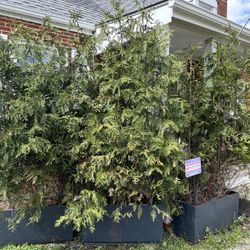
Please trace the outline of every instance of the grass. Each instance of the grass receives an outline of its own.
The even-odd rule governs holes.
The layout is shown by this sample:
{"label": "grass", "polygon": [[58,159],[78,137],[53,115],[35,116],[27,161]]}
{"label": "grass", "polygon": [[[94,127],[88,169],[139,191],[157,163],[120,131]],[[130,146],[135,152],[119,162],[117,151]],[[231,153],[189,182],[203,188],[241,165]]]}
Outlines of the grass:
{"label": "grass", "polygon": [[76,243],[77,242],[66,244],[36,245],[31,245],[15,246],[11,245],[2,248],[2,250],[68,250],[66,249],[73,250],[211,250],[221,250],[234,249],[236,245],[240,245],[241,249],[250,249],[250,218],[244,218],[239,220],[233,225],[227,229],[220,232],[213,234],[209,232],[205,239],[199,243],[194,245],[182,238],[174,235],[166,235],[165,240],[161,244],[157,245],[143,245],[145,244],[135,245],[103,246],[89,247]]}

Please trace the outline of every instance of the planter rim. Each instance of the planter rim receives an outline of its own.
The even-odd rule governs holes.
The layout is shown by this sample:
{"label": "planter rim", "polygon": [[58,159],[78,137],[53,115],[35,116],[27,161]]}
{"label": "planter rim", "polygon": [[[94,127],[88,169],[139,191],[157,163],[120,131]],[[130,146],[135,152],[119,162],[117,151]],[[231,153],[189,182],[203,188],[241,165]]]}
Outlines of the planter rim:
{"label": "planter rim", "polygon": [[[56,207],[66,207],[66,205],[54,205],[50,206],[42,207],[42,210],[45,209]],[[0,212],[4,212],[7,211],[5,212],[10,211],[15,211],[18,209],[12,208],[8,209],[4,209],[0,211]],[[27,208],[30,209],[35,209],[35,207],[30,207],[32,208]]]}
{"label": "planter rim", "polygon": [[181,202],[181,203],[189,206],[194,208],[199,207],[205,206],[207,204],[213,201],[219,200],[229,196],[235,195],[240,193],[235,191],[229,190],[230,193],[228,194],[223,195],[223,196],[212,199],[204,203],[196,205],[190,203],[185,201]]}
{"label": "planter rim", "polygon": [[[141,203],[143,204],[135,204],[138,206],[162,206],[162,203],[157,203],[153,204],[147,203],[149,204],[145,203]],[[116,204],[108,204],[105,206],[118,206],[127,207],[131,207],[134,205],[132,204],[120,204],[114,203]]]}

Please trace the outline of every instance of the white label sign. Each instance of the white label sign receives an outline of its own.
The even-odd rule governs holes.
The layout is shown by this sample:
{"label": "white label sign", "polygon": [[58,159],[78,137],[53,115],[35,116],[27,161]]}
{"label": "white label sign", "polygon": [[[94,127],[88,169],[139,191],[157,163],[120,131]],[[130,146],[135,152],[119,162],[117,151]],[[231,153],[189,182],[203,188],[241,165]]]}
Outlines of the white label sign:
{"label": "white label sign", "polygon": [[191,159],[185,161],[185,173],[186,177],[190,177],[201,174],[202,173],[201,164],[201,158],[199,157]]}

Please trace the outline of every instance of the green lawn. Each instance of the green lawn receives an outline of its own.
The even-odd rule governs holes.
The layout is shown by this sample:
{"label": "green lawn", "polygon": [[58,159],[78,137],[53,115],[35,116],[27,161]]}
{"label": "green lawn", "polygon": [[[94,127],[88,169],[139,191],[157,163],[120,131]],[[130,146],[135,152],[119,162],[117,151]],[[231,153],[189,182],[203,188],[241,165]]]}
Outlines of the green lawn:
{"label": "green lawn", "polygon": [[157,245],[140,245],[130,246],[132,245],[109,246],[88,247],[77,243],[64,244],[60,245],[36,245],[12,246],[7,246],[2,248],[2,250],[62,250],[66,249],[73,250],[207,250],[221,250],[234,249],[237,245],[241,247],[241,249],[250,249],[250,218],[245,218],[243,222],[239,221],[233,225],[228,229],[216,234],[208,234],[206,239],[195,245],[192,244],[181,238],[174,235],[166,235],[165,240],[161,244]]}

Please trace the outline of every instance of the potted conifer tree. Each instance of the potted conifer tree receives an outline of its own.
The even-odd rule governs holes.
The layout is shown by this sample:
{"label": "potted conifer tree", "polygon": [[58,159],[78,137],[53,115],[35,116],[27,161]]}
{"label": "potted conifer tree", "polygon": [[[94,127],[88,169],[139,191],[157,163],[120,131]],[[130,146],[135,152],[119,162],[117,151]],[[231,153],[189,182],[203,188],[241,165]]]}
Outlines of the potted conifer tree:
{"label": "potted conifer tree", "polygon": [[[159,242],[163,236],[163,222],[162,218],[165,214],[163,206],[173,212],[176,192],[185,193],[185,186],[177,179],[182,169],[179,164],[184,158],[183,147],[176,134],[184,129],[187,119],[185,108],[185,102],[175,96],[172,90],[181,73],[182,65],[173,55],[169,56],[167,52],[169,35],[167,27],[159,24],[152,24],[151,14],[143,11],[138,18],[125,17],[119,5],[115,6],[117,14],[108,18],[113,20],[115,25],[105,22],[96,41],[92,40],[94,44],[90,52],[84,52],[88,73],[87,81],[81,83],[77,99],[82,100],[88,113],[85,124],[73,134],[79,138],[72,147],[73,159],[78,162],[75,178],[76,183],[74,189],[68,197],[66,213],[58,222],[72,222],[78,230],[82,229],[82,238],[84,243],[153,242]],[[77,48],[78,53],[75,61],[82,60],[82,49],[80,44]],[[75,119],[80,119],[81,113],[75,111]],[[95,58],[99,52],[99,61]]]}
{"label": "potted conifer tree", "polygon": [[[244,58],[239,58],[235,36],[215,43],[216,50],[210,53],[204,57],[197,60],[197,54],[190,53],[186,60],[188,63],[188,68],[183,74],[182,81],[180,82],[179,93],[182,98],[186,99],[189,104],[189,126],[186,131],[182,136],[182,140],[186,142],[187,146],[188,158],[201,157],[203,173],[196,177],[196,184],[190,177],[190,195],[186,198],[186,202],[182,203],[183,213],[179,216],[175,217],[173,223],[174,229],[177,234],[183,235],[193,242],[196,242],[204,237],[207,231],[216,231],[231,224],[238,217],[239,205],[239,194],[227,189],[225,184],[235,165],[239,171],[239,166],[244,168],[249,158],[249,145],[247,141],[249,137],[249,101],[247,101],[248,96],[249,84],[241,78],[246,64]],[[204,60],[206,63],[204,67]]]}
{"label": "potted conifer tree", "polygon": [[[10,36],[8,41],[0,41],[0,80],[1,84],[0,97],[0,178],[0,202],[1,206],[0,227],[0,245],[10,244],[39,243],[62,241],[67,241],[73,239],[73,225],[55,227],[56,221],[64,214],[65,208],[62,202],[68,173],[67,166],[69,158],[65,149],[67,140],[71,140],[66,131],[68,122],[62,118],[63,113],[57,103],[60,98],[60,94],[65,85],[64,81],[67,69],[65,69],[65,57],[55,39],[54,44],[45,27],[41,32],[41,38],[38,40],[38,34],[26,33],[29,31],[17,29],[21,35]],[[49,60],[44,58],[47,52],[47,45],[52,49]]]}

